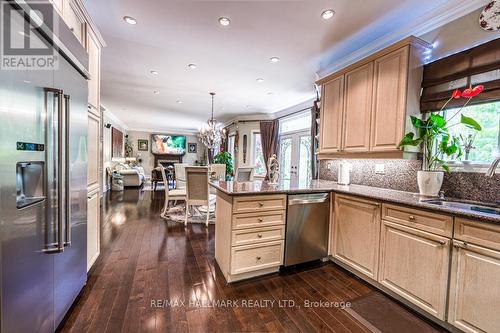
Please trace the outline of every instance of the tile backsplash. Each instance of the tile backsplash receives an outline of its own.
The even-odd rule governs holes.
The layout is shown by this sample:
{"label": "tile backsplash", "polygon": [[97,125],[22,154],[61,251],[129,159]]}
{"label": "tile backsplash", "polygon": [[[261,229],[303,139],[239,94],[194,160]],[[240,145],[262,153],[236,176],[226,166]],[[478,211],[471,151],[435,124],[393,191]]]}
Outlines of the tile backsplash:
{"label": "tile backsplash", "polygon": [[[421,169],[422,162],[418,160],[389,160],[348,159],[348,161],[351,165],[351,183],[376,187],[412,192],[418,192],[417,177],[417,171]],[[343,160],[320,160],[319,178],[328,180],[337,181],[338,173],[338,165]],[[376,173],[376,164],[383,165],[384,173]]]}
{"label": "tile backsplash", "polygon": [[[369,186],[412,192],[418,192],[417,177],[417,171],[421,169],[422,162],[419,160],[384,160],[350,159],[346,161],[351,164],[351,183]],[[485,202],[496,203],[500,203],[500,173],[491,178],[486,177],[484,173],[464,172],[453,172],[445,175],[442,188],[446,197]],[[338,173],[338,166],[341,160],[322,160],[319,164],[319,178],[327,180],[337,181]],[[376,172],[377,165],[384,169],[383,173]]]}

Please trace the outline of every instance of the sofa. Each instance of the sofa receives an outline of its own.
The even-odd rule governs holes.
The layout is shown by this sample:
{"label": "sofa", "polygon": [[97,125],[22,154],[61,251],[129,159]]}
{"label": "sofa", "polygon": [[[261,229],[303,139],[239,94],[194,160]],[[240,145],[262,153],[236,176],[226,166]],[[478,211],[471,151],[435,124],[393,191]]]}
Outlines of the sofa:
{"label": "sofa", "polygon": [[145,173],[143,168],[139,166],[131,166],[127,164],[121,163],[114,168],[123,178],[123,187],[135,187],[142,186],[145,181]]}

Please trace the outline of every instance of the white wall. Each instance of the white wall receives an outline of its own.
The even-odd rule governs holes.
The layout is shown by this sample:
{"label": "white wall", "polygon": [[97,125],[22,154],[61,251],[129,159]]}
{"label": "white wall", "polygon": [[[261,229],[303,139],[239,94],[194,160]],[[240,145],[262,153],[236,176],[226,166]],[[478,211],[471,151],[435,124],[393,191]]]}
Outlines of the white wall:
{"label": "white wall", "polygon": [[[154,162],[154,156],[151,152],[151,134],[169,134],[176,135],[176,133],[150,132],[129,131],[128,134],[133,147],[133,156],[136,157],[138,153],[141,155],[142,162],[141,165],[144,168],[146,176],[151,176],[151,170],[155,167]],[[202,160],[204,147],[195,135],[177,134],[180,135],[186,135],[186,139],[187,144],[192,143],[197,143],[197,153],[191,153],[187,152],[183,157],[183,163],[187,163],[190,165],[195,165],[196,161]],[[148,140],[148,151],[138,151],[138,139]]]}
{"label": "white wall", "polygon": [[419,37],[430,43],[435,43],[435,46],[432,52],[432,57],[431,61],[468,49],[486,42],[500,37],[500,30],[494,31],[484,31],[479,25],[479,16],[482,10],[481,8],[468,14],[439,28],[438,28]]}

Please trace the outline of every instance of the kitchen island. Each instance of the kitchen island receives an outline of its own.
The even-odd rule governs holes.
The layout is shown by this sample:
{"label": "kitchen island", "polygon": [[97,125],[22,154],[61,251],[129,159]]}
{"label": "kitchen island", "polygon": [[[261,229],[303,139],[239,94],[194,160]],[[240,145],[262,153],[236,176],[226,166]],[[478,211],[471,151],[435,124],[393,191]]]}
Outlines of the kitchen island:
{"label": "kitchen island", "polygon": [[357,185],[343,186],[331,181],[316,180],[301,184],[283,181],[275,186],[264,181],[242,182],[212,182],[211,186],[217,189],[215,252],[216,261],[227,281],[232,282],[259,276],[279,271],[284,259],[288,194],[330,192],[331,206],[328,256],[332,261],[448,329],[459,328],[464,331],[474,331],[472,327],[482,327],[489,331],[500,331],[500,326],[495,309],[500,308],[500,292],[497,287],[500,283],[500,215],[483,211],[468,210],[450,205],[435,205],[414,193]]}

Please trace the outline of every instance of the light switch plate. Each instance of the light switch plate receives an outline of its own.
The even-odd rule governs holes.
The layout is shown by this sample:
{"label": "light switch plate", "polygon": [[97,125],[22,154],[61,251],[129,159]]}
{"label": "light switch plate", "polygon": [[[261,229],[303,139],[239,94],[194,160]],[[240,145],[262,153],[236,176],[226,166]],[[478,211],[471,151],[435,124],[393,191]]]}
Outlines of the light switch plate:
{"label": "light switch plate", "polygon": [[381,163],[377,163],[376,165],[375,163],[375,173],[378,174],[385,174],[385,165]]}

